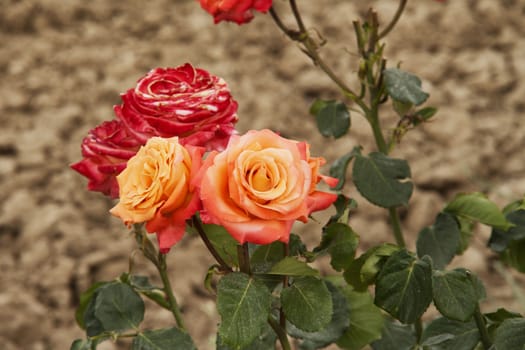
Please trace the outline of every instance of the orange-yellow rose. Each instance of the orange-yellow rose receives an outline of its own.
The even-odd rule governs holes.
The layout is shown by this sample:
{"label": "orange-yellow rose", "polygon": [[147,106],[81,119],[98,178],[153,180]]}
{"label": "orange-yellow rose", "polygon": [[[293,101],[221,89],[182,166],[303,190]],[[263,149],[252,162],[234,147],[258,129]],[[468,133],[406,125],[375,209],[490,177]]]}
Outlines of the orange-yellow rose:
{"label": "orange-yellow rose", "polygon": [[267,244],[278,240],[287,243],[292,225],[295,220],[307,221],[308,216],[311,212],[324,209],[331,205],[337,198],[336,194],[317,191],[316,184],[322,179],[334,187],[338,179],[319,175],[317,170],[325,161],[321,158],[310,158],[308,144],[286,139],[269,130],[250,131],[243,136],[233,135],[227,147],[221,154],[214,152],[208,156],[198,177],[201,184],[200,193],[203,206],[201,217],[204,222],[222,225],[239,243],[249,242],[259,244]]}
{"label": "orange-yellow rose", "polygon": [[110,212],[123,220],[125,224],[129,225],[133,223],[145,223],[146,230],[151,233],[156,233],[161,253],[167,253],[171,247],[181,239],[185,230],[185,223],[200,207],[200,200],[192,181],[202,164],[202,155],[206,149],[200,147],[180,145],[177,137],[166,139],[158,137],[152,137],[128,162],[126,168],[117,177],[120,201]]}

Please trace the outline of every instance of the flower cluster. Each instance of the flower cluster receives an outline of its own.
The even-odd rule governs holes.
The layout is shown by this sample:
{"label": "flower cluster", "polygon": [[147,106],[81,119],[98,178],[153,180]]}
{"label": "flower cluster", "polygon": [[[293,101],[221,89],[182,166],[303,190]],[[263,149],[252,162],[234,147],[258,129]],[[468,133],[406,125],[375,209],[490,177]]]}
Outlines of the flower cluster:
{"label": "flower cluster", "polygon": [[73,165],[73,169],[89,178],[88,188],[119,198],[119,203],[111,210],[112,214],[122,219],[125,224],[145,223],[146,231],[157,234],[160,251],[165,253],[183,237],[187,220],[199,211],[202,222],[221,225],[240,243],[267,244],[276,241],[288,242],[292,224],[297,220],[306,222],[310,213],[327,208],[337,199],[335,194],[316,190],[316,185],[322,180],[332,187],[338,183],[336,179],[318,174],[324,160],[319,157],[311,157],[308,143],[289,140],[269,130],[251,131],[239,136],[235,131],[237,104],[232,98],[223,80],[187,64],[177,68],[155,69],[140,80],[136,87],[122,95],[122,104],[114,108],[118,119],[105,122],[90,131],[82,144],[83,160]]}
{"label": "flower cluster", "polygon": [[129,90],[121,96],[123,102],[113,108],[117,119],[104,122],[89,132],[87,137],[82,141],[82,150],[83,160],[72,165],[72,168],[89,179],[88,190],[101,192],[113,198],[118,197],[119,191],[116,177],[126,166],[126,162],[151,138],[157,136],[165,138],[178,137],[181,144],[204,147],[208,150],[221,150],[225,148],[230,136],[234,133],[237,120],[237,103],[232,97],[224,80],[190,64],[185,64],[175,68],[158,68],[151,71],[139,80],[135,88]]}

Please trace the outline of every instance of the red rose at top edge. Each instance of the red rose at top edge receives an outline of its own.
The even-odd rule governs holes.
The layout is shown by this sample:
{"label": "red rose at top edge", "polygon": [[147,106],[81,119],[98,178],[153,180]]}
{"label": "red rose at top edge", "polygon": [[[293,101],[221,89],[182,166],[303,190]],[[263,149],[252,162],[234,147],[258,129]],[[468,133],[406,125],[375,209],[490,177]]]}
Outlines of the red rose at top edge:
{"label": "red rose at top edge", "polygon": [[188,63],[176,68],[156,68],[139,80],[135,88],[129,90],[121,96],[123,103],[114,107],[115,114],[119,119],[142,144],[146,143],[149,138],[156,136],[167,138],[178,136],[181,144],[205,147],[209,150],[221,150],[225,148],[231,135],[235,133],[234,125],[238,119],[236,114],[238,105],[231,95],[228,86],[223,79],[213,75],[202,69],[198,69]]}
{"label": "red rose at top edge", "polygon": [[97,191],[116,199],[119,194],[119,189],[116,177],[126,166],[127,160],[136,154],[142,143],[132,136],[124,125],[119,120],[113,120],[104,122],[90,131],[87,136],[83,139],[81,148],[83,159],[75,164],[71,165],[71,168],[88,178],[88,189],[92,191]]}
{"label": "red rose at top edge", "polygon": [[223,20],[235,22],[240,25],[240,24],[247,23],[253,19],[253,10],[265,13],[265,12],[269,10],[272,5],[272,0],[199,0],[202,8],[214,16],[214,22],[217,23]]}

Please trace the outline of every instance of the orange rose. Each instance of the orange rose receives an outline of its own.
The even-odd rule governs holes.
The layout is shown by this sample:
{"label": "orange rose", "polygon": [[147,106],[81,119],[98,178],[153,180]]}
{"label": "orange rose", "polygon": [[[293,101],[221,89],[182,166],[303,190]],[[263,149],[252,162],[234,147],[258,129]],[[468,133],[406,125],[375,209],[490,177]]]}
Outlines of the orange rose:
{"label": "orange rose", "polygon": [[322,158],[310,158],[308,144],[283,138],[269,130],[250,131],[243,136],[233,135],[227,147],[223,152],[210,154],[206,160],[199,177],[201,182],[200,194],[204,210],[200,213],[203,222],[223,225],[233,237],[241,243],[248,242],[259,244],[267,244],[277,240],[287,243],[291,228],[295,220],[307,221],[308,216],[311,212],[324,209],[331,205],[337,198],[336,194],[317,191],[315,185],[322,179],[331,185],[336,183],[337,179],[318,175],[319,166],[325,162]]}
{"label": "orange rose", "polygon": [[191,217],[200,207],[200,201],[194,187],[191,183],[201,165],[204,148],[192,146],[183,146],[179,144],[177,137],[166,139],[158,137],[152,137],[128,162],[126,168],[117,177],[120,201],[110,212],[123,220],[126,225],[146,222],[146,230],[151,233],[156,233],[161,253],[167,253],[171,247],[181,239],[185,230],[185,221]]}

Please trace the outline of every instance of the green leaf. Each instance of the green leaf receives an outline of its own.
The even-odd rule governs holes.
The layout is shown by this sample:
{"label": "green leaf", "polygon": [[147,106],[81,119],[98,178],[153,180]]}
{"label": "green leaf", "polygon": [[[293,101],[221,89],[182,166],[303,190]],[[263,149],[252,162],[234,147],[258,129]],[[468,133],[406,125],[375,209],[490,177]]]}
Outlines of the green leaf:
{"label": "green leaf", "polygon": [[258,246],[254,251],[251,256],[250,260],[250,264],[254,273],[263,273],[267,272],[278,262],[284,257],[284,245],[281,241],[277,241],[270,244],[262,245]]}
{"label": "green leaf", "polygon": [[460,243],[458,247],[458,249],[456,253],[458,255],[462,254],[468,247],[473,234],[474,223],[470,220],[462,217],[457,216],[456,218],[459,224],[460,230]]}
{"label": "green leaf", "polygon": [[515,225],[508,230],[504,231],[500,229],[493,229],[489,242],[489,247],[493,250],[500,253],[504,251],[508,247],[509,242],[514,241],[520,240],[525,238],[525,210],[519,209],[506,214],[506,219],[511,223]]}
{"label": "green leaf", "polygon": [[510,318],[505,320],[496,331],[494,342],[497,350],[525,350],[525,318]]}
{"label": "green leaf", "polygon": [[80,339],[76,339],[72,344],[70,348],[70,350],[91,350],[92,348],[92,343],[91,339],[85,339],[87,340]]}
{"label": "green leaf", "polygon": [[499,308],[494,312],[488,313],[484,314],[484,315],[490,323],[495,324],[500,324],[505,320],[511,318],[518,318],[522,317],[521,314],[507,310],[503,308]]}
{"label": "green leaf", "polygon": [[405,250],[400,250],[390,256],[383,266],[377,278],[376,287],[375,303],[403,323],[413,323],[420,318],[427,308],[432,300],[432,270],[431,261],[426,256],[421,259],[416,259]]}
{"label": "green leaf", "polygon": [[418,256],[421,257],[427,255],[431,257],[435,268],[442,269],[450,262],[457,252],[460,242],[461,233],[457,222],[452,215],[445,213],[439,213],[433,225],[424,229],[420,232],[416,243]]}
{"label": "green leaf", "polygon": [[391,68],[383,70],[385,85],[388,95],[394,100],[405,103],[411,103],[415,105],[419,105],[426,101],[429,95],[421,90],[421,80],[416,76],[410,73],[401,70],[397,68]]}
{"label": "green leaf", "polygon": [[319,99],[316,99],[312,104],[310,107],[309,112],[311,115],[315,117],[323,107],[324,107],[330,102],[328,101],[323,100]]}
{"label": "green leaf", "polygon": [[348,223],[350,212],[353,209],[357,208],[357,203],[354,199],[347,197],[343,194],[339,194],[336,200],[333,204],[336,210],[336,214],[332,215],[326,225],[327,226],[333,223],[339,222],[340,223]]}
{"label": "green leaf", "polygon": [[187,350],[195,350],[196,348],[190,336],[177,328],[166,328],[168,329],[149,330],[139,333],[133,340],[131,350],[170,350],[174,349]]}
{"label": "green leaf", "polygon": [[525,210],[525,198],[517,200],[516,200],[506,205],[503,209],[503,213],[506,215],[512,212],[520,210]]}
{"label": "green leaf", "polygon": [[288,242],[290,252],[289,256],[300,256],[304,255],[307,251],[307,249],[306,245],[302,242],[300,237],[297,234],[291,233],[289,239],[289,244]]}
{"label": "green leaf", "polygon": [[217,305],[218,311],[221,317],[221,323],[219,327],[219,334],[224,343],[234,349],[241,349],[255,340],[262,332],[269,316],[271,303],[271,294],[265,285],[257,281],[245,274],[236,272],[226,275],[219,281],[217,291]]}
{"label": "green leaf", "polygon": [[413,105],[413,103],[407,103],[394,100],[393,101],[393,107],[397,114],[402,118],[407,115],[408,112],[412,109]]}
{"label": "green leaf", "polygon": [[280,261],[272,267],[268,274],[275,275],[300,276],[319,276],[319,271],[309,266],[306,262],[300,261],[295,257],[286,257]]}
{"label": "green leaf", "polygon": [[353,167],[353,180],[359,192],[368,200],[372,203],[381,207],[388,208],[403,205],[407,205],[413,190],[413,183],[405,181],[411,176],[408,164],[405,160],[391,158],[379,152],[373,152],[367,157],[356,155]]}
{"label": "green leaf", "polygon": [[523,253],[525,250],[525,238],[517,241],[512,241],[509,243],[507,248],[501,255],[502,260],[514,268],[523,273],[525,273],[525,254]]}
{"label": "green leaf", "polygon": [[495,332],[500,325],[507,319],[514,318],[522,318],[521,314],[514,312],[509,311],[503,308],[499,308],[496,312],[488,313],[484,314],[488,324],[487,328],[490,335],[494,337]]}
{"label": "green leaf", "polygon": [[204,224],[203,227],[206,235],[214,247],[215,249],[228,265],[233,266],[238,266],[238,262],[237,247],[238,243],[227,231],[224,227],[218,225],[210,224]]}
{"label": "green leaf", "polygon": [[473,283],[470,274],[464,269],[456,269],[449,271],[439,271],[435,270],[432,277],[433,283],[433,295],[434,303],[442,315],[450,319],[465,322],[471,319],[477,307],[480,295],[485,293],[477,290],[478,286]]}
{"label": "green leaf", "polygon": [[344,273],[344,277],[348,284],[352,285],[356,291],[365,291],[369,285],[374,283],[378,274],[387,258],[400,249],[397,245],[386,243],[373,247],[363,254],[357,259],[352,261]]}
{"label": "green leaf", "polygon": [[443,209],[448,213],[466,218],[470,220],[477,221],[492,227],[507,231],[513,225],[507,221],[500,209],[482,193],[469,193],[467,194],[459,194]]}
{"label": "green leaf", "polygon": [[327,288],[331,294],[334,311],[330,322],[326,327],[316,332],[306,332],[296,328],[293,324],[289,324],[287,328],[289,334],[293,337],[303,339],[301,346],[301,349],[317,349],[322,348],[334,342],[341,337],[348,328],[350,322],[349,317],[349,309],[347,301],[344,294],[336,287],[332,283],[325,281]]}
{"label": "green leaf", "polygon": [[137,328],[142,321],[144,316],[145,307],[142,299],[129,285],[121,283],[109,284],[99,290],[96,296],[94,308],[94,315],[99,321],[105,331],[116,331],[118,332],[133,328]]}
{"label": "green leaf", "polygon": [[414,113],[414,117],[411,123],[415,126],[419,125],[422,122],[424,122],[428,120],[432,117],[437,113],[437,108],[431,107],[427,107],[417,111]]}
{"label": "green leaf", "polygon": [[161,287],[155,286],[150,283],[148,277],[144,276],[136,275],[130,275],[126,273],[121,276],[120,280],[125,283],[129,285],[137,292],[147,297],[155,302],[159,305],[165,308],[169,308],[169,304],[166,298],[166,295],[164,291]]}
{"label": "green leaf", "polygon": [[373,341],[380,338],[384,324],[384,318],[381,311],[373,302],[371,295],[367,292],[362,293],[354,291],[347,287],[343,289],[350,311],[350,325],[348,329],[337,342],[338,346],[344,349],[353,350],[358,350]]}
{"label": "green leaf", "polygon": [[97,282],[90,286],[88,290],[81,294],[80,297],[79,305],[76,310],[75,314],[75,318],[77,323],[82,329],[86,329],[85,320],[85,316],[86,310],[94,295],[97,290],[101,287],[111,282]]}
{"label": "green leaf", "polygon": [[411,350],[417,342],[416,336],[412,327],[413,326],[397,324],[391,321],[390,322],[386,322],[380,339],[372,343],[372,348],[375,350]]}
{"label": "green leaf", "polygon": [[152,285],[149,280],[150,279],[146,276],[136,275],[130,275],[129,277],[128,284],[134,289],[139,292],[148,291],[158,290],[162,288]]}
{"label": "green leaf", "polygon": [[322,254],[326,252],[331,255],[331,265],[335,270],[340,271],[349,267],[354,257],[356,249],[358,245],[359,239],[358,235],[347,225],[342,223],[333,223],[325,228],[320,245],[313,250],[316,253]]}
{"label": "green leaf", "polygon": [[468,322],[455,321],[442,317],[433,321],[427,326],[423,332],[421,342],[422,345],[430,346],[430,350],[474,350],[479,342],[479,331],[475,322],[473,319]]}
{"label": "green leaf", "polygon": [[324,101],[320,102],[316,101],[310,109],[315,115],[318,129],[323,136],[330,137],[339,138],[347,133],[351,123],[350,120],[350,114],[345,104],[337,101]]}
{"label": "green leaf", "polygon": [[331,165],[329,171],[330,176],[338,179],[339,180],[336,186],[331,189],[338,191],[343,189],[346,179],[347,169],[349,164],[355,156],[360,154],[360,146],[355,146],[353,150],[334,161]]}
{"label": "green leaf", "polygon": [[[261,334],[251,343],[243,348],[243,350],[275,350],[275,344],[277,337],[275,333],[268,323],[266,323],[265,327]],[[216,350],[233,350],[228,345],[224,344],[222,340],[218,334],[217,336],[216,345]]]}
{"label": "green leaf", "polygon": [[84,313],[83,320],[87,336],[90,337],[96,336],[104,332],[105,330],[100,320],[96,317],[95,312],[96,299],[101,289],[105,287],[105,285],[94,291],[93,297],[89,301],[87,305]]}
{"label": "green leaf", "polygon": [[301,330],[309,332],[315,332],[320,330],[327,326],[332,319],[333,307],[332,297],[324,281],[318,279],[314,277],[303,277],[295,279],[288,288],[284,288],[281,293],[281,304],[288,321]]}

